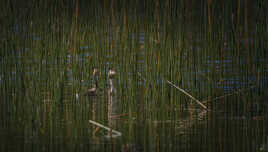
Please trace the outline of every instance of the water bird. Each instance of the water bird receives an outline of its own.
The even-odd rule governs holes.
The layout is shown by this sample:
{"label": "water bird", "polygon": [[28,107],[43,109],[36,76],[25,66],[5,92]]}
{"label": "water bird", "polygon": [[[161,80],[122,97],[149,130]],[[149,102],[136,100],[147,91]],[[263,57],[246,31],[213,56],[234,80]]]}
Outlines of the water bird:
{"label": "water bird", "polygon": [[109,70],[108,74],[109,84],[109,88],[107,90],[107,110],[108,122],[110,127],[115,126],[116,121],[112,120],[114,116],[116,116],[118,109],[117,111],[118,107],[118,101],[116,99],[116,88],[114,86],[114,81],[113,83],[116,73],[114,70]]}
{"label": "water bird", "polygon": [[115,71],[110,69],[108,73],[109,85],[110,85],[108,90],[108,94],[109,96],[115,93],[115,89],[113,83],[114,85],[113,81],[116,74],[116,72]]}
{"label": "water bird", "polygon": [[92,96],[96,96],[97,94],[98,86],[98,82],[99,70],[95,68],[94,67],[93,74],[93,83],[94,83],[92,88],[89,88],[85,94],[83,95]]}

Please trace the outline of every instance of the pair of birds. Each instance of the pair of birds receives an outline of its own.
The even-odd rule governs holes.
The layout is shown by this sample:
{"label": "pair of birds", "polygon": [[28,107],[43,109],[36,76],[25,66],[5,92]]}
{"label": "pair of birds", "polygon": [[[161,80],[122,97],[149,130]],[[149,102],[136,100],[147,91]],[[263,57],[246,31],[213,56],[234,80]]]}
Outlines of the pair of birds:
{"label": "pair of birds", "polygon": [[[97,94],[98,86],[98,82],[99,70],[95,68],[94,67],[93,73],[94,85],[91,89],[90,87],[85,94],[85,95],[90,96],[96,96]],[[116,74],[116,72],[115,71],[110,69],[108,73],[108,76],[110,87],[108,90],[108,93],[112,93],[114,90],[113,83],[113,79]]]}

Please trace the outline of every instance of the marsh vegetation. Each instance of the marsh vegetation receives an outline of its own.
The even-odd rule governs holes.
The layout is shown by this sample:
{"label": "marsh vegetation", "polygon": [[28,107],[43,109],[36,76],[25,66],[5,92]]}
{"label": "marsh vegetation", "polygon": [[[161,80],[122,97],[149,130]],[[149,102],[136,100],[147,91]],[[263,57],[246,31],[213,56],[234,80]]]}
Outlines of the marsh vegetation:
{"label": "marsh vegetation", "polygon": [[[214,151],[268,151],[267,95],[268,91],[268,3],[264,1],[231,1],[186,1],[162,1],[158,0],[138,1],[78,1],[16,1],[0,2],[1,35],[0,46],[0,93],[1,97],[0,120],[0,151],[74,151]],[[99,89],[97,94],[86,96],[80,94],[91,92],[93,88]],[[98,68],[98,76],[92,75],[94,68]]]}

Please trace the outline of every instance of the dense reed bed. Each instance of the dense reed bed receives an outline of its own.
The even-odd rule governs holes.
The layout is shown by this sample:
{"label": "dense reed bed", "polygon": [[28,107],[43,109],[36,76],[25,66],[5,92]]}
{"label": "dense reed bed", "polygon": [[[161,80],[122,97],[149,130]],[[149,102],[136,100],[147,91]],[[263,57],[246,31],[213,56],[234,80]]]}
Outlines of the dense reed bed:
{"label": "dense reed bed", "polygon": [[[0,18],[4,19],[1,25],[0,61],[1,65],[0,74],[1,109],[0,116],[0,150],[11,151],[25,150],[30,151],[62,151],[66,149],[74,151],[212,151],[260,151],[267,148],[267,93],[268,53],[267,2],[233,1],[216,2],[210,0],[201,2],[187,1],[134,1],[128,2],[110,1],[88,2],[80,1],[66,2],[50,1],[18,2],[9,1],[1,6],[2,12]],[[87,89],[93,86],[94,80],[92,73],[94,68],[98,68],[100,72],[98,79],[98,95],[93,97],[83,96]],[[107,95],[107,88],[111,89],[110,79],[107,75],[110,69],[117,71],[112,81],[116,91]],[[110,139],[114,132],[119,135]],[[202,107],[197,101],[203,104],[206,108]]]}

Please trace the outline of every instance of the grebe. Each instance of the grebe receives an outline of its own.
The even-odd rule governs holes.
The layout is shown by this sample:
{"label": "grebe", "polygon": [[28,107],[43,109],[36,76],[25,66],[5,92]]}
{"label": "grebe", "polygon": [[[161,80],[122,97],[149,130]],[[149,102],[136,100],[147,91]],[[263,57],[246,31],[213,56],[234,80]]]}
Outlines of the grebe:
{"label": "grebe", "polygon": [[98,85],[98,79],[99,73],[98,69],[94,68],[93,73],[93,79],[94,83],[92,88],[89,88],[85,94],[85,95],[90,96],[96,96],[97,95]]}
{"label": "grebe", "polygon": [[109,82],[110,87],[109,87],[108,91],[108,95],[112,95],[110,94],[115,93],[115,89],[113,85],[113,79],[116,74],[117,73],[113,70],[109,70],[108,74]]}

